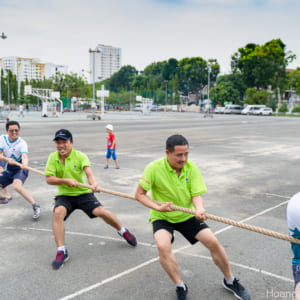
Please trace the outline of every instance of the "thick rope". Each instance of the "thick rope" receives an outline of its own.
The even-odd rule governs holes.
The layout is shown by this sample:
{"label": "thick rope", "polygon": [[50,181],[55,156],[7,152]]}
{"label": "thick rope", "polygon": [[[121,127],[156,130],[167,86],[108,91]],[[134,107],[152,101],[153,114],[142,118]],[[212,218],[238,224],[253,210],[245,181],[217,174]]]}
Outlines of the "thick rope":
{"label": "thick rope", "polygon": [[[297,239],[291,236],[272,231],[267,229],[251,225],[236,221],[226,218],[221,217],[206,213],[207,218],[212,220],[230,225],[255,232],[269,236],[279,239],[284,240],[298,244],[300,244],[300,239]],[[120,197],[136,200],[133,196],[127,194],[114,191],[102,188],[100,188],[96,191],[106,193]],[[175,210],[195,215],[195,211],[190,209],[174,205],[169,206],[174,210]],[[36,169],[29,167],[24,168],[41,175],[45,176],[44,173]],[[89,188],[91,188],[91,186],[87,184],[78,183],[78,186]],[[19,162],[15,162],[14,165],[22,166]]]}

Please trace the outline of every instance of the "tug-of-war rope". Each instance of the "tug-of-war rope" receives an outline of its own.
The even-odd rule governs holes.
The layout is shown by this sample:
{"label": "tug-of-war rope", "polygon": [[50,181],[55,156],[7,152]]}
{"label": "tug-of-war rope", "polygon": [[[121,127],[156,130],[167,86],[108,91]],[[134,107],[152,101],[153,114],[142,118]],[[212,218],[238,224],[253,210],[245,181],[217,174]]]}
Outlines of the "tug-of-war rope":
{"label": "tug-of-war rope", "polygon": [[[269,236],[279,239],[284,240],[298,244],[300,244],[300,239],[297,239],[291,236],[273,231],[263,228],[247,224],[229,219],[206,213],[206,217],[209,219],[237,227],[252,231]],[[132,196],[127,194],[114,191],[102,188],[100,188],[96,191],[106,193],[117,196],[134,200],[137,200]],[[175,210],[195,215],[195,211],[190,209],[174,205],[171,205],[171,209]],[[36,173],[40,175],[45,176],[43,172],[31,167],[24,167],[28,170]],[[78,183],[78,186],[89,188],[91,188],[91,186],[87,184]],[[14,162],[15,165],[22,166],[19,162]]]}

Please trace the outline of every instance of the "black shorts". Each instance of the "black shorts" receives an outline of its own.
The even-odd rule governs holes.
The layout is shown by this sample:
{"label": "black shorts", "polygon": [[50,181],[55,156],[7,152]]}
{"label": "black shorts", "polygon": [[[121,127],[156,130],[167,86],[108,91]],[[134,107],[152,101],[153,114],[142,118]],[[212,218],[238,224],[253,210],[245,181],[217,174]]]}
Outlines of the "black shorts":
{"label": "black shorts", "polygon": [[80,209],[84,211],[90,218],[93,218],[97,216],[93,215],[92,211],[99,206],[103,206],[102,205],[97,199],[94,195],[93,193],[87,193],[77,196],[66,196],[62,195],[58,196],[55,197],[55,204],[54,209],[59,206],[64,206],[67,210],[67,214],[65,218],[65,221],[75,209]]}
{"label": "black shorts", "polygon": [[167,221],[163,220],[156,220],[152,223],[153,229],[153,234],[157,231],[161,229],[164,229],[168,231],[172,236],[172,244],[174,240],[174,230],[178,231],[192,244],[194,244],[199,241],[194,237],[203,229],[210,227],[202,220],[198,220],[194,216],[186,221],[178,223],[171,223]]}

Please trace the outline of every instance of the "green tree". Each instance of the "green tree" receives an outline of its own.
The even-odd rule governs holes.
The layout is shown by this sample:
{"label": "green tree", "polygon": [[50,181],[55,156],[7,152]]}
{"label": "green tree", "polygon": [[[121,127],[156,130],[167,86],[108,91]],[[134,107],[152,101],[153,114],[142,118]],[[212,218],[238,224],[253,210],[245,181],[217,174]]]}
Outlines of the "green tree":
{"label": "green tree", "polygon": [[253,105],[257,104],[262,105],[266,105],[269,100],[271,93],[270,93],[265,90],[259,90],[259,91],[254,88],[248,88],[246,92],[247,93],[247,97],[245,101],[245,103],[250,104],[248,105]]}
{"label": "green tree", "polygon": [[277,87],[283,84],[286,80],[286,76],[285,69],[287,65],[295,59],[295,55],[290,52],[285,50],[286,46],[280,39],[274,39],[263,45],[248,44],[243,48],[239,48],[237,52],[232,56],[231,67],[233,72],[240,72],[247,87],[253,87],[267,89],[269,85]]}

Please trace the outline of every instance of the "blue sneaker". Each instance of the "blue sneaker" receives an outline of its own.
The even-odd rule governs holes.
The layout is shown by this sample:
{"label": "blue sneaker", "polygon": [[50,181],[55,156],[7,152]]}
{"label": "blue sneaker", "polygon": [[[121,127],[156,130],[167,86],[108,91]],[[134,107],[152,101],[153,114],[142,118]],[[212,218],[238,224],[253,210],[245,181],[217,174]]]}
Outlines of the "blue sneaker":
{"label": "blue sneaker", "polygon": [[69,258],[67,249],[66,252],[62,251],[58,251],[55,259],[52,263],[53,270],[54,269],[56,270],[63,266],[64,262],[66,262]]}
{"label": "blue sneaker", "polygon": [[0,204],[7,204],[8,202],[8,198],[6,197],[0,197]]}
{"label": "blue sneaker", "polygon": [[224,288],[232,292],[237,299],[244,300],[249,300],[251,299],[249,293],[246,288],[243,287],[236,278],[235,278],[232,285],[231,284],[227,284],[225,279],[223,280],[223,284]]}

